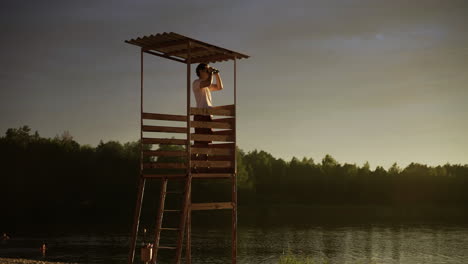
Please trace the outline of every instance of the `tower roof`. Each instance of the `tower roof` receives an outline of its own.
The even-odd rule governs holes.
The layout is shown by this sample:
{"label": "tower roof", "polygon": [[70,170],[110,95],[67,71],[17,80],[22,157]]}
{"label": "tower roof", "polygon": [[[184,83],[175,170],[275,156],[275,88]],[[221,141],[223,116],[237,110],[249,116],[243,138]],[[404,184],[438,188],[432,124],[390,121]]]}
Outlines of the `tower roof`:
{"label": "tower roof", "polygon": [[165,32],[154,35],[139,37],[135,39],[125,40],[125,42],[131,44],[139,46],[143,49],[144,52],[180,62],[187,63],[188,52],[187,45],[188,41],[191,41],[191,63],[212,63],[226,61],[235,59],[249,58],[249,56],[244,54],[223,48],[213,45],[191,38],[172,32],[167,33]]}

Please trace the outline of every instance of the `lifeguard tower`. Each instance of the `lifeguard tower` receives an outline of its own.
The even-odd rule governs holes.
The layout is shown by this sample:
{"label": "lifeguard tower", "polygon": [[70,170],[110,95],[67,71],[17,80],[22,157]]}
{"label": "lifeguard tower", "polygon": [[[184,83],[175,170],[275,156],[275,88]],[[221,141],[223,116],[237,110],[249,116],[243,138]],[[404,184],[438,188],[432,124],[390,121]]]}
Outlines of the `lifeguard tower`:
{"label": "lifeguard tower", "polygon": [[[249,56],[171,32],[141,37],[124,41],[140,47],[141,65],[141,78],[140,137],[140,173],[137,198],[129,252],[128,263],[133,264],[135,259],[135,252],[146,179],[157,179],[161,181],[160,197],[155,229],[153,248],[151,254],[151,263],[156,263],[159,250],[174,250],[174,263],[179,264],[181,260],[184,235],[186,235],[186,263],[191,263],[191,212],[197,210],[205,210],[228,209],[232,210],[232,263],[237,263],[237,210],[236,127],[236,61]],[[143,106],[143,57],[144,53],[186,64],[187,68],[186,113],[180,115],[145,112]],[[195,63],[216,63],[230,60],[234,61],[234,104],[213,107],[208,109],[191,107],[191,65]],[[232,200],[228,202],[192,203],[191,196],[192,180],[209,180],[223,179],[232,181]],[[179,193],[182,197],[181,208],[165,209],[166,194],[173,194],[167,190],[168,180],[182,180],[184,184],[183,191]],[[143,136],[143,132],[177,133],[186,135],[186,139],[151,137]],[[180,214],[178,227],[164,227],[164,213]],[[145,121],[164,120],[180,124],[177,126],[162,126],[148,125]],[[156,145],[178,145],[184,150],[156,150],[149,147]],[[160,245],[160,237],[165,236],[176,236],[176,245]],[[193,121],[193,115],[211,115],[215,118],[210,122]],[[178,157],[179,162],[154,162],[150,160],[156,157]],[[213,134],[193,134],[191,128],[213,128]],[[212,142],[202,147],[193,145],[193,140]],[[199,160],[192,157],[197,154],[207,156],[207,160]]]}

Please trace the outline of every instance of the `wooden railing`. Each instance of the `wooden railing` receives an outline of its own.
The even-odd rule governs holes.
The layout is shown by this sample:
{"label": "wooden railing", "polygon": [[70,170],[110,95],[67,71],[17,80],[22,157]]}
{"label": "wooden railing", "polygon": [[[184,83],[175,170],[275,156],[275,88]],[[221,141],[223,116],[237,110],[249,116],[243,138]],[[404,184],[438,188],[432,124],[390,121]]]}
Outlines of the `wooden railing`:
{"label": "wooden railing", "polygon": [[[190,136],[191,140],[190,150],[191,152],[191,170],[193,178],[224,178],[233,176],[235,163],[235,109],[234,105],[228,105],[209,108],[190,108],[190,115],[203,115],[222,116],[211,119],[213,121],[190,121],[190,128],[212,128],[213,134],[196,134],[192,132]],[[182,173],[167,174],[168,171],[175,170],[187,169],[187,147],[183,150],[172,151],[160,150],[143,150],[142,153],[144,157],[176,157],[183,158],[176,162],[146,162],[142,164],[142,173],[144,177],[154,178],[157,177],[184,177],[187,175]],[[141,117],[142,119],[142,132],[149,133],[166,133],[187,134],[187,116],[181,115],[150,113],[143,112]],[[141,140],[142,144],[149,145],[162,145],[160,144],[187,146],[187,140],[183,139],[165,138],[149,136],[145,135]],[[180,126],[165,126],[144,124],[148,120],[154,120],[173,121]],[[210,141],[213,142],[205,146],[193,145],[193,141]],[[203,161],[195,158],[198,154],[206,157]],[[164,173],[157,172],[158,169],[163,169]],[[183,122],[182,126],[179,125]]]}

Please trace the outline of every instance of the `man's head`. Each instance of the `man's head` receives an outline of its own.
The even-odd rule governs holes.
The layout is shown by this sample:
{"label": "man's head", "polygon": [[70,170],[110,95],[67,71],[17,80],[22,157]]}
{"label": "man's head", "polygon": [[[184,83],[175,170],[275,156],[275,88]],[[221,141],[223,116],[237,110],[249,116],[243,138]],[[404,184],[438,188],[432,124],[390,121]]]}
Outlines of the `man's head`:
{"label": "man's head", "polygon": [[204,79],[208,78],[209,76],[209,74],[207,70],[211,67],[209,65],[204,63],[200,63],[197,67],[196,69],[196,73],[199,78]]}

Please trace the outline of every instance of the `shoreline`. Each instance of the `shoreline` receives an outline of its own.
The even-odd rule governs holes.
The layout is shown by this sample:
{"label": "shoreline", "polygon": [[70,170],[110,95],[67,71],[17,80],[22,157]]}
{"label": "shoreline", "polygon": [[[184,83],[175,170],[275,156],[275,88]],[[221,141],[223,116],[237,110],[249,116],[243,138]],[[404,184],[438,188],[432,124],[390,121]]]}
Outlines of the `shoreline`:
{"label": "shoreline", "polygon": [[6,258],[0,257],[0,263],[5,264],[77,264],[79,263],[63,262],[55,262],[49,261],[37,260],[18,258]]}

